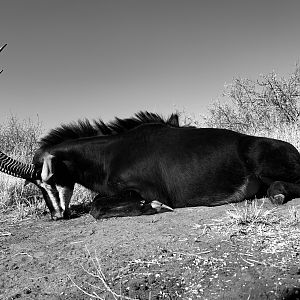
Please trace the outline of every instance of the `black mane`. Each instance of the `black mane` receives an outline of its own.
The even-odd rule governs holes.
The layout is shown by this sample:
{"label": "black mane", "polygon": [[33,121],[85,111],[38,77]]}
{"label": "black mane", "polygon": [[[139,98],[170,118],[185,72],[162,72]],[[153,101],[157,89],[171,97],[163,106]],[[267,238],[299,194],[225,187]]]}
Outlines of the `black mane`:
{"label": "black mane", "polygon": [[173,114],[167,119],[165,119],[161,116],[155,113],[146,112],[141,112],[136,113],[133,117],[123,119],[117,118],[113,121],[106,124],[100,119],[98,120],[94,120],[93,123],[86,119],[75,122],[68,124],[64,124],[52,130],[40,140],[39,144],[41,151],[49,147],[56,145],[65,141],[79,138],[96,136],[109,135],[119,134],[134,128],[143,124],[152,123],[160,123],[168,125],[174,127],[179,127],[179,119],[177,114]]}

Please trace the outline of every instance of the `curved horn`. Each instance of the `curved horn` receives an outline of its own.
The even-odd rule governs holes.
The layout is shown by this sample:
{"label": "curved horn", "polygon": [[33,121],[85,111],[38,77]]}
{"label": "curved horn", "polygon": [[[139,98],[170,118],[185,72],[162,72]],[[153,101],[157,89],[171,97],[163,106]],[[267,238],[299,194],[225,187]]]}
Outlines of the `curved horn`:
{"label": "curved horn", "polygon": [[35,179],[39,179],[39,177],[37,173],[33,164],[26,164],[18,161],[8,156],[1,151],[0,152],[0,171],[6,173],[15,177],[17,177],[29,180]]}

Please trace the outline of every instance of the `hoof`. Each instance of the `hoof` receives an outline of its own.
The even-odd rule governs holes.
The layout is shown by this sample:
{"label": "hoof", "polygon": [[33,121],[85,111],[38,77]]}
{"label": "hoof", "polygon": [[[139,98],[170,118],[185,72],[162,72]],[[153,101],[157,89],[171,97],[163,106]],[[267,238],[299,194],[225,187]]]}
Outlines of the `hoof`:
{"label": "hoof", "polygon": [[54,221],[61,220],[59,219],[64,219],[64,213],[62,212],[52,212],[51,215],[51,219]]}
{"label": "hoof", "polygon": [[156,200],[155,200],[150,203],[150,204],[153,209],[156,210],[157,213],[168,212],[168,211],[172,211],[174,210],[170,207]]}
{"label": "hoof", "polygon": [[276,194],[278,195],[271,196],[270,199],[273,204],[278,205],[282,205],[284,203],[285,197],[283,194]]}

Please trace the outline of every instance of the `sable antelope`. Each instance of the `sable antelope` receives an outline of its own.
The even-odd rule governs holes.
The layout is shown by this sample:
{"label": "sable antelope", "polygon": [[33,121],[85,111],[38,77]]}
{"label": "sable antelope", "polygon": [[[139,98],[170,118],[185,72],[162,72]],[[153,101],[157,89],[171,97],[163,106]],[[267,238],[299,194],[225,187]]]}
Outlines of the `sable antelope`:
{"label": "sable antelope", "polygon": [[39,185],[47,192],[48,206],[54,219],[64,216],[68,211],[68,207],[74,184],[78,183],[99,193],[92,205],[91,214],[96,218],[122,215],[125,209],[137,211],[133,214],[153,213],[188,206],[213,206],[240,201],[260,195],[267,194],[274,203],[281,204],[300,195],[300,154],[291,144],[278,140],[247,135],[224,129],[181,127],[172,127],[172,122],[160,122],[161,124],[143,124],[121,133],[104,136],[96,136],[66,140],[61,136],[57,138],[50,134],[41,148],[41,153],[37,152],[33,162],[35,172],[27,174],[24,166],[20,167],[23,178],[32,174],[40,174]]}

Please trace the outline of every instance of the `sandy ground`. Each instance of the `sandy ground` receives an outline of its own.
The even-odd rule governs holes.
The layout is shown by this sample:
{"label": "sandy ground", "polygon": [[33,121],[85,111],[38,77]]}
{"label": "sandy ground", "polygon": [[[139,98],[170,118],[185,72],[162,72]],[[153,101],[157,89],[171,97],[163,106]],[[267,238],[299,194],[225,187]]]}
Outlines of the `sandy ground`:
{"label": "sandy ground", "polygon": [[[33,218],[15,222],[10,213],[1,215],[0,220],[0,299],[94,299],[124,299],[128,298],[137,299],[300,299],[300,236],[293,237],[289,243],[280,244],[272,232],[269,238],[242,227],[230,229],[223,221],[230,205],[210,208],[204,207],[180,209],[167,213],[154,215],[106,219],[96,221],[88,213],[72,219],[54,222],[49,220],[49,215],[37,219]],[[287,210],[287,205],[279,209],[284,216]],[[293,234],[286,231],[287,236]]]}

